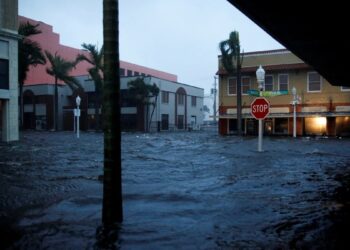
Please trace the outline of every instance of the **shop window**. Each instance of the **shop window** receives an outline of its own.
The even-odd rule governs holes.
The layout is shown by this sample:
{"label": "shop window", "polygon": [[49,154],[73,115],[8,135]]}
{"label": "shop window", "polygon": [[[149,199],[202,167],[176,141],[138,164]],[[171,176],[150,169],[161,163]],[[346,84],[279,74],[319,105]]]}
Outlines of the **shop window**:
{"label": "shop window", "polygon": [[320,92],[321,90],[321,76],[316,72],[309,72],[307,76],[309,78],[307,79],[308,85],[308,92]]}
{"label": "shop window", "polygon": [[169,115],[167,114],[162,114],[161,119],[161,129],[164,130],[168,130],[169,128]]}
{"label": "shop window", "polygon": [[0,89],[9,89],[9,64],[8,60],[0,59]]}
{"label": "shop window", "polygon": [[177,118],[178,123],[177,126],[178,129],[184,129],[184,115],[178,115]]}
{"label": "shop window", "polygon": [[275,118],[275,126],[274,130],[275,134],[288,134],[288,118]]}
{"label": "shop window", "polygon": [[336,135],[339,136],[350,136],[350,117],[348,116],[344,117],[336,117]]}
{"label": "shop window", "polygon": [[127,76],[132,76],[132,70],[127,70]]}
{"label": "shop window", "polygon": [[327,131],[327,121],[326,117],[308,117],[306,118],[305,119],[305,130],[306,134],[311,135],[326,135]]}

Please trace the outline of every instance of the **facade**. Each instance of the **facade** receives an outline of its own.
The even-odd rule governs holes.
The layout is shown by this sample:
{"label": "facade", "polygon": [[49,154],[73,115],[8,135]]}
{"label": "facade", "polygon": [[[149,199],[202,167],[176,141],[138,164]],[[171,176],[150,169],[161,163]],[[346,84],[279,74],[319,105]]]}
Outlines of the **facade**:
{"label": "facade", "polygon": [[[27,78],[24,84],[23,92],[24,104],[24,113],[23,115],[24,129],[53,129],[53,122],[54,78],[46,73],[46,68],[50,66],[48,61],[46,65],[39,65],[32,67],[28,73]],[[39,43],[43,51],[48,50],[51,54],[57,53],[67,60],[75,60],[78,54],[88,54],[83,50],[70,47],[60,44],[60,38],[59,34],[55,33],[52,26],[39,21],[19,16],[19,22],[29,22],[35,25],[39,24],[38,28],[42,33],[32,36],[30,39]],[[92,66],[84,61],[79,63],[70,75],[77,77],[83,84],[86,93],[79,93],[80,96],[89,95],[82,102],[82,107],[86,104],[85,111],[82,111],[82,115],[81,119],[90,121],[82,124],[82,129],[93,129],[94,125],[94,109],[91,100],[94,100],[94,93],[91,89],[94,84],[89,80],[88,69]],[[69,124],[73,124],[73,118],[71,118],[72,122],[64,122],[70,118],[75,104],[75,100],[71,100],[72,96],[77,94],[68,89],[64,83],[59,83],[59,121],[58,126],[59,130],[72,128]],[[120,60],[120,76],[151,76],[170,81],[177,82],[177,76],[173,74],[131,63]]]}
{"label": "facade", "polygon": [[[283,49],[277,50],[245,53],[242,68],[242,124],[243,132],[247,135],[255,135],[258,131],[258,121],[254,119],[250,113],[250,105],[256,97],[249,95],[249,90],[258,90],[258,86],[256,78],[256,70],[261,64],[265,71],[264,94],[271,97],[266,97],[270,103],[270,113],[264,121],[264,133],[267,135],[292,135],[293,131],[293,102],[292,88],[295,87],[297,91],[298,103],[296,106],[297,126],[297,136],[312,135],[345,136],[350,135],[350,87],[333,86],[323,78],[320,74],[289,51]],[[219,133],[224,135],[237,133],[236,81],[236,77],[229,77],[221,65],[219,56]],[[273,96],[278,91],[288,91],[288,94]]]}
{"label": "facade", "polygon": [[204,115],[203,110],[204,89],[176,82],[166,80],[154,77],[145,77],[144,80],[146,84],[157,85],[160,90],[158,97],[149,101],[157,103],[156,104],[153,111],[153,106],[139,107],[134,103],[129,103],[125,97],[127,92],[128,82],[136,79],[138,77],[123,77],[121,80],[121,92],[122,104],[121,111],[122,129],[126,130],[151,131],[169,131],[194,129],[199,129],[203,122]]}
{"label": "facade", "polygon": [[18,39],[19,39],[17,30],[18,26],[18,21],[17,17],[18,13],[18,0],[0,0],[0,115],[0,121],[2,141],[8,142],[11,141],[15,141],[19,139],[18,110]]}

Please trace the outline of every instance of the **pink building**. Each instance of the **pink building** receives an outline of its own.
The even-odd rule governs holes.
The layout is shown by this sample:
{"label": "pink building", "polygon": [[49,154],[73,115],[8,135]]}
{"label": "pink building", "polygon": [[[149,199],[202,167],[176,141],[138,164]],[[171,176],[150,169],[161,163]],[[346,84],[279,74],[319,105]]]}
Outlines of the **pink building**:
{"label": "pink building", "polygon": [[[40,65],[30,68],[25,83],[23,95],[24,101],[23,126],[27,129],[49,129],[53,128],[54,78],[46,73],[46,69],[50,66],[48,61],[46,65]],[[60,44],[60,38],[59,34],[55,33],[52,26],[39,21],[33,20],[19,15],[19,22],[29,22],[35,25],[39,24],[38,28],[42,33],[32,36],[31,39],[39,43],[43,51],[48,51],[52,54],[56,53],[67,60],[74,61],[78,54],[88,54],[83,50],[70,47]],[[173,74],[168,73],[138,65],[122,61],[120,61],[120,76],[151,76],[170,81],[177,82],[177,76]],[[59,92],[58,99],[59,103],[58,112],[58,125],[59,129],[67,129],[64,124],[74,124],[68,119],[72,119],[72,109],[75,102],[73,97],[79,93],[70,93],[62,84],[58,91]],[[82,102],[81,106],[86,108],[82,112],[81,119],[88,122],[80,124],[83,130],[85,125],[85,129],[90,129],[96,121],[93,114],[90,114],[88,108],[89,104],[95,97],[95,91],[84,85],[84,92],[78,94],[82,97]],[[83,86],[89,78],[88,69],[92,66],[84,61],[79,63],[70,75],[77,77]]]}
{"label": "pink building", "polygon": [[[19,16],[19,22],[26,22],[28,21],[33,24],[39,24],[38,29],[42,30],[42,33],[31,37],[31,40],[38,42],[41,46],[43,51],[47,50],[48,51],[53,54],[57,52],[59,55],[68,60],[74,60],[78,54],[87,53],[81,49],[77,49],[60,44],[60,35],[54,32],[52,26],[45,23],[28,18],[27,17]],[[120,72],[121,76],[133,76],[137,75],[148,76],[152,76],[166,80],[173,81],[177,81],[177,77],[176,75],[157,70],[134,64],[128,62],[120,61]],[[46,73],[46,68],[49,66],[47,62],[47,65],[39,65],[30,69],[27,76],[27,80],[25,81],[25,85],[50,84],[54,83],[54,78]],[[86,62],[80,62],[72,73],[73,76],[80,76],[88,74],[87,69],[92,66]],[[87,40],[86,43],[90,43]]]}

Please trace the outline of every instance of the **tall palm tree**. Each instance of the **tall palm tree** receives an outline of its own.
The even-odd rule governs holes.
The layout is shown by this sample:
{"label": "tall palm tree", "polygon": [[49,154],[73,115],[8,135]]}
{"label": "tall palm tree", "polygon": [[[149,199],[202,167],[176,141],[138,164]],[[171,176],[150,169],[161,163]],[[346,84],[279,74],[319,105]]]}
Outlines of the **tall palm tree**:
{"label": "tall palm tree", "polygon": [[27,78],[27,74],[31,66],[36,66],[39,64],[45,65],[46,60],[39,43],[30,40],[30,37],[42,33],[38,28],[39,24],[33,25],[28,22],[22,22],[18,28],[18,32],[20,36],[18,43],[18,73],[19,89],[20,111],[20,124],[23,128],[23,88],[24,82]]}
{"label": "tall palm tree", "polygon": [[55,82],[54,103],[54,130],[58,131],[58,80],[62,81],[70,87],[73,91],[78,88],[83,89],[81,85],[77,79],[72,76],[69,75],[70,71],[74,69],[77,63],[77,61],[68,61],[66,60],[56,53],[53,56],[50,52],[46,51],[45,52],[46,56],[49,61],[51,66],[45,70],[47,73],[55,78]]}
{"label": "tall palm tree", "polygon": [[103,71],[103,47],[99,50],[97,46],[90,44],[83,43],[82,46],[85,50],[86,49],[89,53],[88,57],[83,54],[79,54],[77,58],[78,61],[86,61],[92,65],[94,67],[91,67],[88,71],[90,75],[94,82],[95,88],[95,118],[96,124],[95,128],[98,132],[100,128],[100,116],[99,111],[101,104],[101,95],[103,83],[103,79],[102,75]]}
{"label": "tall palm tree", "polygon": [[242,96],[241,85],[242,87],[241,80],[241,69],[243,61],[243,57],[241,54],[239,35],[238,31],[234,31],[229,34],[229,39],[222,41],[218,44],[222,55],[221,60],[222,60],[222,64],[229,76],[236,76],[237,88],[237,133],[240,137],[242,134]]}
{"label": "tall palm tree", "polygon": [[119,51],[118,6],[118,0],[103,0],[103,26],[104,48],[104,74],[103,97],[103,113],[104,135],[104,177],[103,200],[102,219],[104,227],[109,227],[121,222],[123,219],[122,194],[121,163],[121,140],[120,117],[120,91],[119,60]]}

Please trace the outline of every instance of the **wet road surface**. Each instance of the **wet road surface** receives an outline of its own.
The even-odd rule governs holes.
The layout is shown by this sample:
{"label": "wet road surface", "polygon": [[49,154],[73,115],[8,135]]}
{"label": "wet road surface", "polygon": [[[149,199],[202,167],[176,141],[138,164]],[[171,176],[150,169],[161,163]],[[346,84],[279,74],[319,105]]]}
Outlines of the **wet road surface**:
{"label": "wet road surface", "polygon": [[[344,228],[348,229],[349,195],[348,183],[350,170],[350,139],[302,138],[294,140],[288,137],[278,137],[264,138],[264,153],[257,153],[257,137],[219,137],[215,131],[165,133],[153,134],[126,133],[122,135],[123,190],[124,204],[124,219],[116,246],[125,249],[290,249],[298,248],[333,249],[346,244]],[[19,249],[96,249],[96,229],[101,223],[102,183],[99,178],[102,174],[103,134],[83,133],[78,141],[71,132],[23,132],[20,143],[0,144],[0,212],[1,233],[6,240],[2,241],[2,248]]]}

